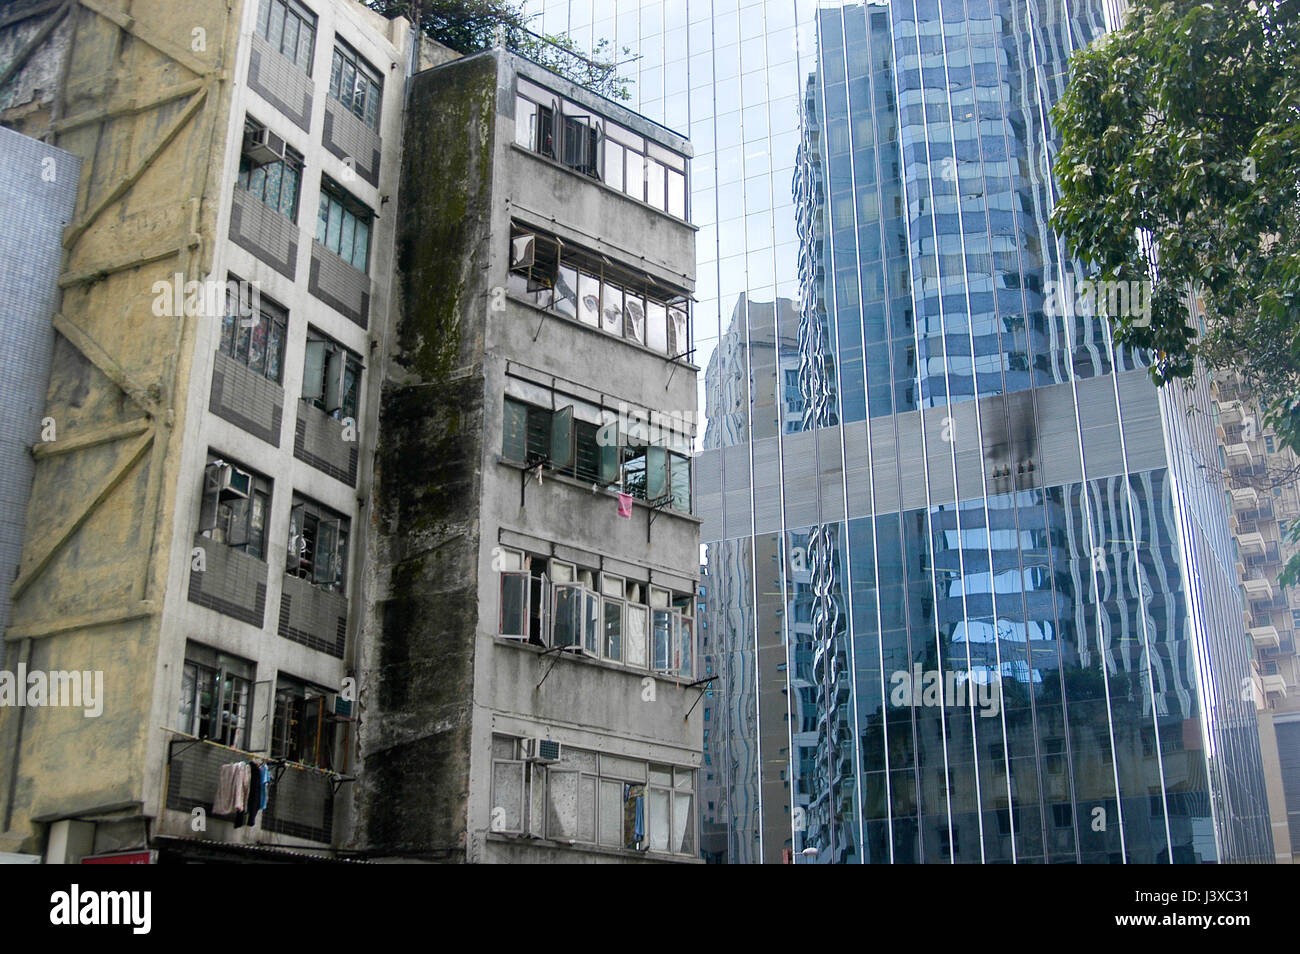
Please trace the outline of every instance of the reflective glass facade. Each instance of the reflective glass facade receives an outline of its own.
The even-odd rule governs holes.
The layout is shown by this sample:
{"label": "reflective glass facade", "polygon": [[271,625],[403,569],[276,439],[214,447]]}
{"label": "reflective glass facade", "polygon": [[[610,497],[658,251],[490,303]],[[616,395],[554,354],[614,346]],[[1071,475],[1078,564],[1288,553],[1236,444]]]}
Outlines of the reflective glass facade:
{"label": "reflective glass facade", "polygon": [[1249,677],[1249,654],[1224,503],[1201,474],[1215,441],[1206,390],[1157,394],[1136,354],[1113,348],[1105,320],[1044,307],[1047,282],[1086,277],[1050,230],[1054,136],[1047,113],[1064,88],[1069,54],[1103,32],[1112,13],[1101,0],[897,0],[873,3],[546,0],[529,4],[544,31],[631,48],[632,107],[692,138],[688,218],[700,227],[694,334],[705,424],[694,493],[708,543],[701,653],[718,680],[707,698],[702,849],[715,861],[781,862],[784,850],[818,862],[1187,862],[1273,858]]}

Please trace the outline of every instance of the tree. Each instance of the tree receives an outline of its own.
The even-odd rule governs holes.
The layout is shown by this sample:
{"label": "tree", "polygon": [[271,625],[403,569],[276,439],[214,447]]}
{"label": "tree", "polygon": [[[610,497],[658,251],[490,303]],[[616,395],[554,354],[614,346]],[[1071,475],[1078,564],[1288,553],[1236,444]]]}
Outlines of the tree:
{"label": "tree", "polygon": [[[527,28],[529,20],[518,6],[507,0],[364,0],[365,5],[388,17],[404,16],[418,23],[424,35],[462,54],[472,54],[490,48],[501,39],[506,47],[527,57],[582,86],[609,98],[629,100],[628,80],[619,77],[619,68],[625,64],[608,58],[610,45],[607,39],[598,40],[590,55],[584,55],[569,37],[536,34]],[[625,47],[622,52],[625,57],[631,51]]]}
{"label": "tree", "polygon": [[[1072,57],[1070,83],[1051,114],[1063,142],[1054,170],[1061,194],[1051,220],[1070,252],[1097,271],[1099,280],[1152,280],[1150,316],[1111,315],[1117,341],[1151,351],[1153,380],[1162,385],[1192,376],[1199,361],[1211,369],[1234,370],[1257,398],[1280,442],[1300,454],[1300,125],[1300,0],[1194,2],[1190,0],[1134,0],[1124,26]],[[1283,586],[1300,578],[1299,557],[1283,573]],[[1187,303],[1195,301],[1199,315],[1193,318]],[[1300,524],[1290,536],[1300,541]]]}

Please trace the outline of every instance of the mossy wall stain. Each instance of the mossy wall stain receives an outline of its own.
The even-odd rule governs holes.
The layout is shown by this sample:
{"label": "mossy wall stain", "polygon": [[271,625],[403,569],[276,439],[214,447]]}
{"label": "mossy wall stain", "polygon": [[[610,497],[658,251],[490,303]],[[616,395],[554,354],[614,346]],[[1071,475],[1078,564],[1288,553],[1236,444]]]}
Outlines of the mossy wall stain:
{"label": "mossy wall stain", "polygon": [[456,861],[465,859],[473,683],[473,655],[478,618],[478,514],[483,411],[482,346],[486,313],[485,265],[489,247],[492,157],[496,102],[496,59],[488,54],[426,71],[413,80],[404,153],[398,257],[401,308],[381,406],[376,488],[377,572],[388,579],[388,598],[378,607],[372,625],[378,629],[367,716],[373,741],[364,757],[363,836],[370,851]]}

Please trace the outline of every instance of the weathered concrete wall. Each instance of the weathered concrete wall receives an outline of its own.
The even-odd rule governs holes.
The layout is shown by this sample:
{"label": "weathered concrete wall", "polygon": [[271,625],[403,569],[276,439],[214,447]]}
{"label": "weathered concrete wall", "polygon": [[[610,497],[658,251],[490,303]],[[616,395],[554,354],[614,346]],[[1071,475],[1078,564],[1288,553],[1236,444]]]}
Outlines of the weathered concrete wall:
{"label": "weathered concrete wall", "polygon": [[406,128],[398,261],[401,307],[382,404],[375,484],[374,549],[376,603],[364,624],[366,651],[362,715],[359,847],[375,853],[464,860],[477,598],[478,502],[483,418],[482,352],[496,88],[494,59],[483,55],[419,74],[412,82]]}
{"label": "weathered concrete wall", "polygon": [[[197,0],[108,0],[101,13],[74,3],[50,48],[39,49],[17,83],[43,103],[45,79],[24,79],[27,69],[67,78],[44,109],[9,101],[5,116],[83,159],[75,224],[63,235],[67,254],[50,383],[42,416],[54,418],[57,439],[36,449],[37,466],[22,569],[15,586],[7,668],[23,660],[33,669],[103,670],[103,715],[87,719],[79,709],[0,709],[0,844],[38,847],[41,826],[30,819],[90,812],[104,806],[142,802],[155,686],[160,606],[179,455],[171,427],[185,416],[194,322],[154,311],[154,282],[202,278],[210,264],[219,164],[225,152],[226,66],[242,4],[213,4]],[[157,101],[166,90],[181,91],[166,103]],[[67,59],[55,70],[49,56]]]}

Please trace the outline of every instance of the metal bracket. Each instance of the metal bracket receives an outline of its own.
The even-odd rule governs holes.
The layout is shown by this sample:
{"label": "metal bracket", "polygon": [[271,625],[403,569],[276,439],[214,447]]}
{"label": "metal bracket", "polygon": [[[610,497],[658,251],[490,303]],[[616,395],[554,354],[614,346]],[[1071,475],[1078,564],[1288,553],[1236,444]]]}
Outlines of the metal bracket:
{"label": "metal bracket", "polygon": [[647,528],[647,544],[651,543],[651,528],[657,515],[665,509],[672,502],[672,494],[668,493],[652,501],[647,500],[647,505],[650,511],[648,515]]}
{"label": "metal bracket", "polygon": [[[696,688],[709,684],[718,677],[714,674],[704,679],[687,684],[681,688],[687,689]],[[684,716],[684,721],[688,720],[691,713],[704,696],[705,690],[701,689],[700,694]]]}
{"label": "metal bracket", "polygon": [[669,378],[665,386],[665,392],[669,389],[677,366],[677,362],[684,358],[695,354],[696,349],[693,348],[669,358],[672,365]]}
{"label": "metal bracket", "polygon": [[552,654],[556,654],[556,658],[552,661],[551,665],[547,670],[542,679],[535,687],[535,691],[539,691],[542,685],[550,675],[563,651],[567,647],[561,646],[556,646],[545,650],[540,654],[539,659]]}
{"label": "metal bracket", "polygon": [[550,461],[550,456],[534,453],[528,455],[526,462],[521,472],[521,485],[520,508],[524,508],[526,504],[526,489],[528,478],[533,471],[537,471],[540,476],[541,468]]}

